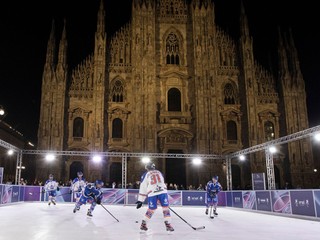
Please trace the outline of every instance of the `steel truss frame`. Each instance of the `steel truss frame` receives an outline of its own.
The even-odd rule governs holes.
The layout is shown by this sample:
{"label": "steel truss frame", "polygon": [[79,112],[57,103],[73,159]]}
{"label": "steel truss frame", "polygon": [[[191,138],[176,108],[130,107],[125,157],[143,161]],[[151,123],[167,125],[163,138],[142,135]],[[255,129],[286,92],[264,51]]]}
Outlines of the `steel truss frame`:
{"label": "steel truss frame", "polygon": [[225,155],[203,154],[185,154],[163,153],[144,153],[122,152],[99,152],[77,151],[55,151],[33,150],[22,150],[0,139],[0,146],[6,149],[11,149],[17,152],[17,165],[15,181],[16,185],[21,176],[22,158],[23,154],[47,154],[51,152],[57,155],[87,156],[99,155],[101,156],[118,157],[122,157],[122,187],[126,187],[127,171],[127,157],[134,157],[141,158],[145,156],[152,158],[200,158],[202,159],[225,160],[226,166],[227,189],[232,191],[232,177],[231,162],[233,158],[263,150],[265,150],[266,158],[266,162],[268,185],[268,189],[275,189],[275,183],[274,172],[273,155],[268,150],[271,146],[275,146],[303,139],[313,135],[316,133],[320,133],[320,125],[314,127],[310,128],[273,140],[247,148],[236,152]]}

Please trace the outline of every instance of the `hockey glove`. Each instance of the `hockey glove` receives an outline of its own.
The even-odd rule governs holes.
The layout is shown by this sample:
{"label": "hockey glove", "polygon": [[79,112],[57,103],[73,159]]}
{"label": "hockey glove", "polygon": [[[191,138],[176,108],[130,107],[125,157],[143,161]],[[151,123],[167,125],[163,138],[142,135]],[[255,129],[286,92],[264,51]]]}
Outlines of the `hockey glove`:
{"label": "hockey glove", "polygon": [[138,209],[142,207],[143,202],[139,201],[137,201],[136,204],[137,204],[136,208]]}
{"label": "hockey glove", "polygon": [[45,193],[45,189],[42,189],[42,193]]}
{"label": "hockey glove", "polygon": [[211,198],[215,198],[216,196],[216,192],[214,191],[210,191],[209,195],[210,195]]}
{"label": "hockey glove", "polygon": [[60,189],[61,188],[57,187],[57,191],[60,191]]}
{"label": "hockey glove", "polygon": [[97,204],[101,204],[101,198],[96,198],[96,202]]}

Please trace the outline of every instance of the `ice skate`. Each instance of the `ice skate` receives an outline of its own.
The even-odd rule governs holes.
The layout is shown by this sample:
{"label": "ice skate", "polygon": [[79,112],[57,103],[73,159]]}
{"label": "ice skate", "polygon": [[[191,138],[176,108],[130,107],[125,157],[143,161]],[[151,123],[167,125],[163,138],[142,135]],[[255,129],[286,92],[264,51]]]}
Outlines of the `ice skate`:
{"label": "ice skate", "polygon": [[218,214],[215,209],[214,211],[214,215],[217,216]]}
{"label": "ice skate", "polygon": [[50,201],[55,205],[56,205],[56,202],[53,200]]}
{"label": "ice skate", "polygon": [[174,230],[170,223],[167,221],[165,221],[166,231],[169,232],[173,232]]}
{"label": "ice skate", "polygon": [[140,229],[142,232],[146,232],[148,229],[146,223],[145,219],[144,221],[143,219],[140,227]]}
{"label": "ice skate", "polygon": [[87,214],[87,216],[93,217],[92,213],[90,209],[88,209]]}
{"label": "ice skate", "polygon": [[75,212],[80,210],[80,207],[75,206],[74,210],[73,208],[73,213],[77,213]]}
{"label": "ice skate", "polygon": [[51,202],[48,202],[49,207],[51,204]]}
{"label": "ice skate", "polygon": [[208,207],[205,212],[206,215],[208,215]]}

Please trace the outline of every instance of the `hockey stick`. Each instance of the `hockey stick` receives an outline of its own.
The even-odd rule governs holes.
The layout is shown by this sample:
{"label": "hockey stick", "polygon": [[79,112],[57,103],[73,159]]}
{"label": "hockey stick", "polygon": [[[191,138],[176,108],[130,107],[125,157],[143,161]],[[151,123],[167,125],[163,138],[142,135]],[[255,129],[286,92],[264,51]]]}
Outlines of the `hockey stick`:
{"label": "hockey stick", "polygon": [[181,219],[191,227],[192,229],[197,230],[203,229],[206,227],[204,226],[198,227],[194,227],[190,224],[178,214],[170,207],[168,208],[174,213]]}
{"label": "hockey stick", "polygon": [[109,212],[101,202],[100,204],[112,217],[119,222],[119,220],[112,215],[110,211]]}

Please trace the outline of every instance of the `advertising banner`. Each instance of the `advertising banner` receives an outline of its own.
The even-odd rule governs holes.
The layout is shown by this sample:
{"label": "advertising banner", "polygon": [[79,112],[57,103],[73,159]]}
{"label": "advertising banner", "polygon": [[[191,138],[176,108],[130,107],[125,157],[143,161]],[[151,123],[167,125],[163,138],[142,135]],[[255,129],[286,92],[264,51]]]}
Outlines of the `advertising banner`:
{"label": "advertising banner", "polygon": [[24,197],[25,187],[23,186],[19,186],[19,201],[24,201]]}
{"label": "advertising banner", "polygon": [[59,202],[71,202],[72,193],[71,195],[70,192],[70,187],[62,187],[58,189],[60,190],[58,192],[57,190],[56,201]]}
{"label": "advertising banner", "polygon": [[13,185],[3,185],[2,194],[2,202],[0,203],[5,204],[11,203],[12,195]]}
{"label": "advertising banner", "polygon": [[265,173],[252,173],[252,189],[255,190],[266,190],[265,177]]}
{"label": "advertising banner", "polygon": [[266,211],[272,212],[272,205],[271,200],[270,191],[257,191],[256,194],[256,200],[257,210]]}
{"label": "advertising banner", "polygon": [[181,191],[168,191],[169,203],[171,205],[177,205],[181,206],[182,204],[182,202]]}
{"label": "advertising banner", "polygon": [[290,197],[290,192],[286,190],[273,190],[275,191],[271,191],[272,201],[272,211],[275,212],[279,213],[292,214]]}
{"label": "advertising banner", "polygon": [[38,186],[24,186],[25,189],[24,194],[24,201],[39,201],[40,199],[41,188]]}
{"label": "advertising banner", "polygon": [[245,209],[256,210],[256,192],[254,191],[244,191],[242,192],[243,208]]}
{"label": "advertising banner", "polygon": [[0,204],[2,204],[2,195],[3,185],[0,184]]}
{"label": "advertising banner", "polygon": [[3,182],[4,170],[4,168],[2,167],[0,167],[0,184],[4,183]]}
{"label": "advertising banner", "polygon": [[233,206],[232,203],[233,199],[232,196],[232,192],[226,192],[226,203],[228,207],[232,207]]}
{"label": "advertising banner", "polygon": [[307,216],[311,216],[315,217],[316,216],[315,211],[313,195],[312,191],[304,190],[297,191],[293,190],[291,190],[290,193],[291,200],[292,214],[295,214]]}
{"label": "advertising banner", "polygon": [[126,189],[109,189],[103,188],[102,190],[103,194],[102,201],[100,202],[107,204],[124,204],[124,200],[126,192]]}
{"label": "advertising banner", "polygon": [[243,208],[243,203],[242,192],[240,191],[236,191],[232,192],[232,206],[238,208]]}
{"label": "advertising banner", "polygon": [[206,192],[202,191],[183,191],[182,194],[182,205],[202,206],[205,206],[206,204]]}
{"label": "advertising banner", "polygon": [[320,219],[320,190],[315,190],[313,191],[314,197],[315,206],[316,212],[316,217],[319,217]]}
{"label": "advertising banner", "polygon": [[19,194],[20,194],[19,190],[19,186],[14,185],[12,188],[12,195],[11,202],[18,202],[20,201]]}
{"label": "advertising banner", "polygon": [[219,192],[218,195],[218,206],[226,206],[226,192]]}

